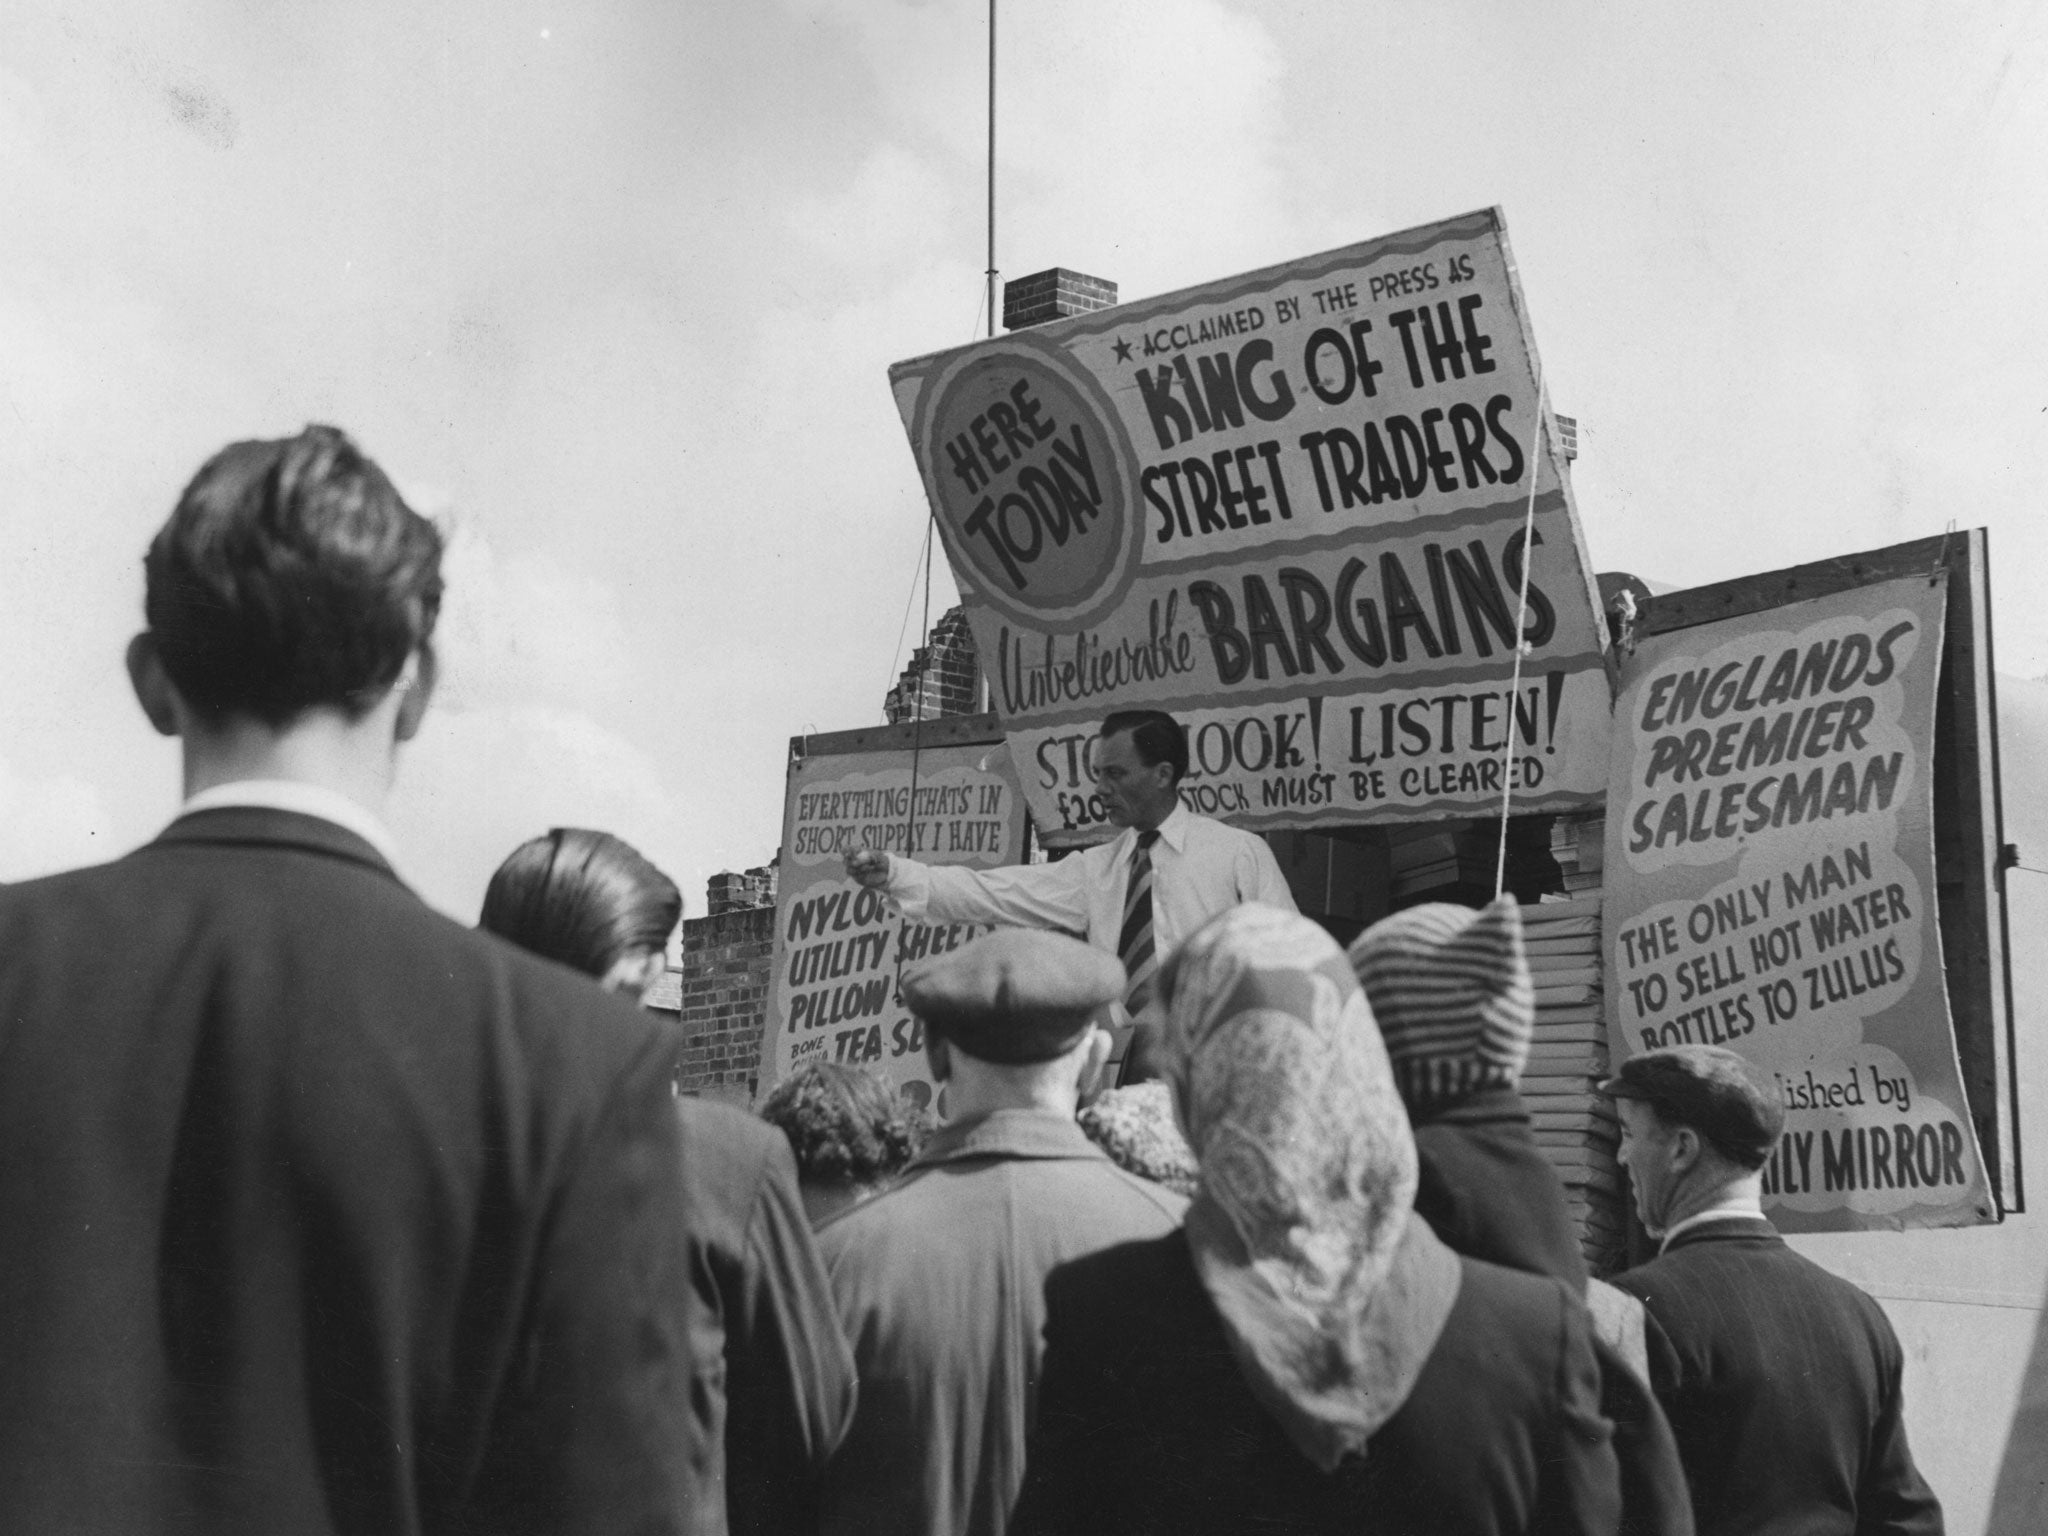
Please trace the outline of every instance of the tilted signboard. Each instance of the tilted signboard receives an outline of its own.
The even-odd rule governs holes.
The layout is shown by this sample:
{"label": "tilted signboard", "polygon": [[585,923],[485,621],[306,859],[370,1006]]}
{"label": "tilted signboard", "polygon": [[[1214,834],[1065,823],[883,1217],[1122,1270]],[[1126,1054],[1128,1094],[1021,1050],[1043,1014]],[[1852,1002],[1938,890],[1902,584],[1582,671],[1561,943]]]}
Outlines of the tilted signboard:
{"label": "tilted signboard", "polygon": [[[1481,813],[1499,805],[1504,770],[1523,810],[1597,805],[1604,792],[1610,697],[1602,623],[1554,433],[1539,430],[1534,353],[1499,215],[1489,210],[1304,260],[902,363],[891,379],[1034,816],[1044,828],[1082,827],[1103,819],[1087,768],[1093,728],[1113,708],[1167,708],[1188,728],[1194,760],[1182,793],[1192,809],[1260,828]],[[1519,688],[1512,688],[1518,589],[1529,559],[1528,651]],[[1534,477],[1534,535],[1523,548]]]}
{"label": "tilted signboard", "polygon": [[989,929],[978,925],[904,922],[879,892],[860,887],[844,873],[843,854],[856,847],[902,852],[928,863],[991,867],[1016,863],[1023,857],[1023,807],[1007,769],[1007,750],[999,743],[821,754],[793,762],[787,782],[768,1026],[762,1049],[764,1089],[810,1061],[836,1061],[878,1070],[920,1106],[934,1101],[920,1023],[903,1007],[897,987],[903,967],[957,947]]}
{"label": "tilted signboard", "polygon": [[1961,1079],[1938,922],[1932,806],[1936,684],[1942,646],[1945,576],[1887,581],[1646,639],[1623,667],[1607,824],[1604,925],[1610,1041],[1616,1062],[1656,1046],[1709,1043],[1737,1050],[1776,1079],[1787,1106],[1787,1133],[1764,1172],[1766,1207],[1780,1228],[1795,1231],[1961,1225],[1997,1219]]}

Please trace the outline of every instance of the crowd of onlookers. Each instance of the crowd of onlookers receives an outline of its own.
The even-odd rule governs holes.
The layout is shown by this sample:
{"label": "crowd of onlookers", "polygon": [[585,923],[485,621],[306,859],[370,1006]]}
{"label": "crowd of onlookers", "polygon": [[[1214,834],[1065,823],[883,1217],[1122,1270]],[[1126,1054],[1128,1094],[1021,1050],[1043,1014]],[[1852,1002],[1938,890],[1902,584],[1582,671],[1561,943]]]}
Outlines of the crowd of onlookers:
{"label": "crowd of onlookers", "polygon": [[[859,1070],[812,1066],[773,1086],[759,1114],[673,1095],[674,1032],[638,1008],[682,911],[674,885],[617,837],[563,828],[519,846],[491,881],[479,932],[434,915],[397,880],[378,808],[434,691],[440,539],[341,433],[315,427],[289,440],[233,444],[200,470],[146,555],[146,619],[127,663],[145,717],[182,744],[185,806],[155,842],[114,863],[0,889],[0,1530],[31,1532],[883,1532],[1935,1533],[1942,1515],[1905,1444],[1899,1344],[1874,1301],[1789,1250],[1761,1211],[1761,1170],[1784,1125],[1776,1090],[1733,1052],[1690,1046],[1633,1057],[1605,1084],[1652,1259],[1594,1280],[1517,1088],[1535,1006],[1516,905],[1411,907],[1367,929],[1348,949],[1290,910],[1243,899],[1155,952],[1149,906],[1106,903],[1143,962],[1052,932],[1005,928],[900,975],[942,1093],[938,1123]],[[1141,975],[1153,1034],[1108,1088],[1113,1019]],[[1143,895],[1153,843],[1141,840],[1127,888]]]}
{"label": "crowd of onlookers", "polygon": [[[1604,1086],[1640,1137],[1682,1132],[1691,1142],[1677,1182],[1645,1166],[1643,1215],[1671,1238],[1693,1229],[1741,1250],[1705,1261],[1706,1300],[1741,1326],[1697,1327],[1703,1277],[1681,1262],[1594,1280],[1516,1084],[1531,1045],[1535,996],[1511,897],[1480,910],[1425,904],[1375,924],[1345,954],[1312,922],[1247,903],[1206,925],[1162,970],[1165,1077],[1104,1088],[1108,1038],[1097,1023],[1127,983],[1114,959],[1062,935],[1007,930],[905,973],[902,993],[930,1033],[945,1125],[862,1067],[811,1063],[774,1086],[759,1113],[786,1136],[826,1280],[783,1280],[792,1304],[831,1310],[852,1354],[818,1383],[858,1382],[841,1437],[818,1435],[819,1458],[755,1458],[751,1476],[785,1492],[784,1528],[832,1531],[1561,1531],[1938,1530],[1939,1510],[1904,1448],[1896,1346],[1873,1303],[1787,1251],[1762,1219],[1753,1178],[1781,1128],[1782,1110],[1739,1057],[1709,1049],[1653,1053]],[[658,946],[681,910],[673,885],[616,838],[561,831],[521,849],[493,881],[484,926],[606,979],[635,946]],[[616,936],[609,947],[576,949],[552,932],[571,915]],[[742,1476],[737,1507],[761,1507]],[[562,840],[591,855],[561,863]]]}

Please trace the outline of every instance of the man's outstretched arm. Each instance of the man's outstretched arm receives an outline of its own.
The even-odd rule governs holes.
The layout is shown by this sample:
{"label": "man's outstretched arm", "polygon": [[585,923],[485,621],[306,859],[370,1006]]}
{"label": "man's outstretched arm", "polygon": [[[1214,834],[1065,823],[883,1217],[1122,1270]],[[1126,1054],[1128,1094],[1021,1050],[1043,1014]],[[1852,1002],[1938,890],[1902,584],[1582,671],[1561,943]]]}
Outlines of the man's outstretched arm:
{"label": "man's outstretched arm", "polygon": [[958,866],[937,866],[862,847],[845,855],[846,872],[860,884],[886,893],[910,921],[971,922],[1060,930],[1084,936],[1088,935],[1090,864],[1081,854],[1053,863],[979,870]]}

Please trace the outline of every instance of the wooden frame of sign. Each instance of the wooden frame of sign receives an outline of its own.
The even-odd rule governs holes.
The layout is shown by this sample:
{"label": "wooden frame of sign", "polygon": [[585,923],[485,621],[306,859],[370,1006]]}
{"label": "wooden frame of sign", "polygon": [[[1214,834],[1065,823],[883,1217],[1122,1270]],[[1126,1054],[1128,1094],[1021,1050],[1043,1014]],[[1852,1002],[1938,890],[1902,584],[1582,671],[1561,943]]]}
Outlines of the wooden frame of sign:
{"label": "wooden frame of sign", "polygon": [[1005,735],[993,712],[975,714],[938,716],[919,721],[856,728],[827,733],[792,736],[789,740],[790,761],[801,761],[811,756],[873,751],[895,751],[955,746],[972,746],[1004,742]]}
{"label": "wooden frame of sign", "polygon": [[1965,1090],[2002,1213],[2025,1210],[2005,879],[2011,861],[2003,835],[1987,533],[1981,527],[1653,597],[1641,603],[1635,627],[1638,637],[1664,633],[1943,568],[1949,572],[1949,600],[1935,722],[1934,825],[1939,917],[1947,980]]}

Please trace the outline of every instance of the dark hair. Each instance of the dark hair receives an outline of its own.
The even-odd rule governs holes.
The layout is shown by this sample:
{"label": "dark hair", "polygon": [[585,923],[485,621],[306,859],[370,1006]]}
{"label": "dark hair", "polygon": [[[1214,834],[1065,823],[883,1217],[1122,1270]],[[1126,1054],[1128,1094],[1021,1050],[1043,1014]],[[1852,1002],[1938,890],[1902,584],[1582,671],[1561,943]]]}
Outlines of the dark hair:
{"label": "dark hair", "polygon": [[1111,713],[1102,722],[1099,733],[1103,737],[1129,733],[1141,763],[1149,767],[1164,762],[1172,765],[1176,783],[1187,774],[1189,763],[1189,748],[1184,730],[1172,715],[1159,710],[1130,710]]}
{"label": "dark hair", "polygon": [[930,1114],[909,1105],[876,1073],[835,1063],[810,1063],[776,1086],[760,1109],[761,1117],[781,1130],[790,1143],[802,1180],[829,1185],[872,1185],[891,1179],[913,1157],[931,1131]]}
{"label": "dark hair", "polygon": [[277,727],[316,706],[334,706],[357,718],[383,696],[408,660],[431,637],[441,602],[441,537],[431,524],[408,507],[383,472],[338,429],[313,424],[292,439],[232,443],[211,458],[194,477],[145,555],[147,623],[168,676],[189,705],[207,716],[249,715]]}
{"label": "dark hair", "polygon": [[619,960],[634,951],[662,949],[682,916],[683,896],[671,880],[622,839],[601,831],[558,827],[517,847],[494,873],[485,896],[478,926],[530,951],[600,978]]}

